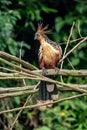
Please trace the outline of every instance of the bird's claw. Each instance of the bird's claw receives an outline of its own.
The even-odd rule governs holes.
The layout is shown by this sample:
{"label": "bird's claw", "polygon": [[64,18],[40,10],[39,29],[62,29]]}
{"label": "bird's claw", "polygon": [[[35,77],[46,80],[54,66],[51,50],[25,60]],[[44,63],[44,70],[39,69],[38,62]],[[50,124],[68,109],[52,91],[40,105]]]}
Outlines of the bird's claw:
{"label": "bird's claw", "polygon": [[58,74],[60,69],[56,67],[55,66],[55,70]]}
{"label": "bird's claw", "polygon": [[47,73],[48,73],[46,68],[44,66],[42,69],[42,73],[43,75],[47,75]]}

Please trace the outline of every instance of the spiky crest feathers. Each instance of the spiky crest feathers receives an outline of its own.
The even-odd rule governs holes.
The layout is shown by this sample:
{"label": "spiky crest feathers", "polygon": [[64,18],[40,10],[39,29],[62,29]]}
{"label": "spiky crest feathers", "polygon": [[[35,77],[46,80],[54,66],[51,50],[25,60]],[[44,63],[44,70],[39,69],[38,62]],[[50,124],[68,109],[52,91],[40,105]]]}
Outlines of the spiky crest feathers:
{"label": "spiky crest feathers", "polygon": [[50,34],[51,32],[51,30],[47,30],[49,25],[47,25],[44,27],[43,28],[43,23],[38,23],[38,27],[36,33],[45,34]]}

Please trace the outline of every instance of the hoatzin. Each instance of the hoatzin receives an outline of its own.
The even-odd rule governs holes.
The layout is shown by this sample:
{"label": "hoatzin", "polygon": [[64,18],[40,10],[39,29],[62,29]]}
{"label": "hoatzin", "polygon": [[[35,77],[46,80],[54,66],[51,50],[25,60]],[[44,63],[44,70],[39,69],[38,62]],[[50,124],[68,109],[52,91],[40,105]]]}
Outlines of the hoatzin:
{"label": "hoatzin", "polygon": [[[50,40],[47,36],[46,34],[47,34],[51,31],[46,29],[48,29],[48,25],[44,27],[43,26],[42,24],[38,24],[38,27],[36,32],[35,35],[34,39],[39,40],[40,44],[39,53],[38,51],[39,67],[41,70],[42,68],[44,72],[47,69],[53,69],[57,68],[57,65],[59,61],[61,58],[62,53],[62,49],[61,49],[60,45],[55,42]],[[56,84],[47,82],[45,81],[41,81],[39,88],[39,92],[38,97],[39,102],[44,102],[45,100],[45,102],[49,100],[49,101],[56,97],[57,95],[58,97],[58,90]],[[53,79],[53,76],[48,76],[48,77]]]}

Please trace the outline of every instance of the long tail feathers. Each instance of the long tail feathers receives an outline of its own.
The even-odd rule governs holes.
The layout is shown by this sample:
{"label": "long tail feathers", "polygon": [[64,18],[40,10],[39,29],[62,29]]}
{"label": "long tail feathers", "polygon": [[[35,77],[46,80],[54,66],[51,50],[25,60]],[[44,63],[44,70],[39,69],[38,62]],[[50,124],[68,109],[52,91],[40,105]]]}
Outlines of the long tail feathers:
{"label": "long tail feathers", "polygon": [[[55,100],[58,96],[58,90],[56,84],[48,82],[42,81],[41,82],[39,88],[38,96],[38,100],[41,101]],[[53,79],[55,77],[52,76],[50,76],[48,77]]]}

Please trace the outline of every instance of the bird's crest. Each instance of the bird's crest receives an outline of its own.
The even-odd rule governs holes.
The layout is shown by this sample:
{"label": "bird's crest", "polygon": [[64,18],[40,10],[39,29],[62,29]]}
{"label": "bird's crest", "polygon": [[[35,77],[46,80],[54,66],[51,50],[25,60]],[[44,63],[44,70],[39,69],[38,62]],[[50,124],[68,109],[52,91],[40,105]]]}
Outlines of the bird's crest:
{"label": "bird's crest", "polygon": [[49,25],[47,25],[44,27],[43,28],[43,23],[38,23],[38,27],[36,33],[47,34],[51,33],[51,30],[47,30]]}

